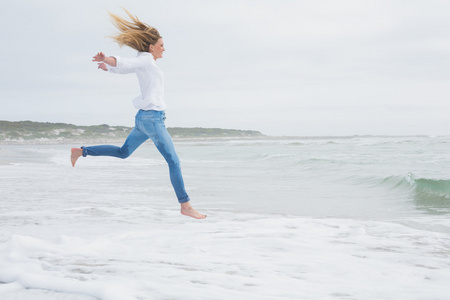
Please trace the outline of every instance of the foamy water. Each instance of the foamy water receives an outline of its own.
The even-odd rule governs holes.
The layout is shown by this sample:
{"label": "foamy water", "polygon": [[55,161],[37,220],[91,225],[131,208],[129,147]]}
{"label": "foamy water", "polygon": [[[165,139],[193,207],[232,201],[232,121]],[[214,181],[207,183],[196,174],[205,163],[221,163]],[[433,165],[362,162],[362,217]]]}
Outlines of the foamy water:
{"label": "foamy water", "polygon": [[71,145],[43,146],[1,146],[0,185],[0,299],[68,300],[189,299],[448,299],[450,275],[450,156],[447,152],[450,138],[437,137],[374,138],[335,138],[263,141],[177,142],[176,146],[180,156],[187,189],[194,206],[209,215],[206,220],[194,220],[180,215],[176,198],[169,182],[167,166],[151,144],[146,144],[127,160],[98,157],[82,158],[73,169],[68,158]]}

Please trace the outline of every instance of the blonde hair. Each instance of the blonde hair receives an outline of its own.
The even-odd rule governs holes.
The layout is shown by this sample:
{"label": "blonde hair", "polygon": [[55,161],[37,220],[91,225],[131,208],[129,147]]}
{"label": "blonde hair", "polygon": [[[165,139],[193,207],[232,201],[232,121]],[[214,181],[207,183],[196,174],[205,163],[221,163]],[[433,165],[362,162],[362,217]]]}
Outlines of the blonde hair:
{"label": "blonde hair", "polygon": [[150,26],[140,21],[137,17],[133,15],[125,9],[124,10],[131,20],[131,22],[125,19],[110,12],[109,13],[112,19],[114,26],[120,31],[117,35],[110,37],[119,43],[120,46],[126,45],[140,52],[149,52],[149,45],[155,45],[158,40],[161,36],[156,28]]}

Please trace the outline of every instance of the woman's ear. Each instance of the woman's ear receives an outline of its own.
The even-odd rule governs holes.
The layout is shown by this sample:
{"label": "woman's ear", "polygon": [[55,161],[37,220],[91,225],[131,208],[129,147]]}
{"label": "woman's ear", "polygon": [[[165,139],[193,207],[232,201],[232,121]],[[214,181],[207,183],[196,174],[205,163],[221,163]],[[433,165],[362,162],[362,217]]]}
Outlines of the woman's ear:
{"label": "woman's ear", "polygon": [[149,46],[149,52],[151,53],[153,51],[154,47],[151,43]]}

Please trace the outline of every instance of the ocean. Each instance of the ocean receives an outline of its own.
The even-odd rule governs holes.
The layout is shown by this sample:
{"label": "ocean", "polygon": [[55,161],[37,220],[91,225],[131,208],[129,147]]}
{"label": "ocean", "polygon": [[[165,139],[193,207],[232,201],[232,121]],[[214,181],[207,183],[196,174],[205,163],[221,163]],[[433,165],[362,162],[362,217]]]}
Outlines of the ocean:
{"label": "ocean", "polygon": [[251,140],[207,140],[175,141],[181,161],[186,187],[195,208],[208,216],[206,220],[195,220],[181,215],[175,195],[170,184],[167,165],[154,146],[148,141],[126,160],[106,157],[80,158],[73,169],[69,161],[70,148],[82,145],[0,145],[0,300],[63,300],[235,299],[450,299],[450,137],[413,136],[409,137],[360,137],[356,136]]}

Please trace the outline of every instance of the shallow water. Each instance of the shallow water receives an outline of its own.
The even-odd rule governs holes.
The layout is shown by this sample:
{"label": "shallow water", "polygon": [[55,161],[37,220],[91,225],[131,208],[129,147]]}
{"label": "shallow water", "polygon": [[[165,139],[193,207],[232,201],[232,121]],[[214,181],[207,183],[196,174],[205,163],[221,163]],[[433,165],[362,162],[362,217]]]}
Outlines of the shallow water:
{"label": "shallow water", "polygon": [[179,215],[177,202],[169,180],[167,166],[152,144],[145,144],[126,160],[101,157],[80,158],[75,169],[71,167],[68,156],[71,145],[1,145],[0,150],[0,282],[0,299],[34,299],[38,300],[131,299],[448,299],[450,255],[450,157],[448,151],[450,137],[355,137],[351,138],[309,138],[290,140],[176,142],[176,147],[181,159],[186,186],[194,207],[208,214],[207,220],[198,221]]}

